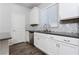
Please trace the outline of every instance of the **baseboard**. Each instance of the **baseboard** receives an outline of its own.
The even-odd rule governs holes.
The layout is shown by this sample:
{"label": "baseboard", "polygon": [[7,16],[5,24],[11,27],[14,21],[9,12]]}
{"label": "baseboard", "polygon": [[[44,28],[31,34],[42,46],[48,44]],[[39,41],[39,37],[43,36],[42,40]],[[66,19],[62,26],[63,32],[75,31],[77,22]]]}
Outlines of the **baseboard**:
{"label": "baseboard", "polygon": [[15,45],[23,43],[29,43],[27,42],[18,42],[20,43],[15,43],[8,46],[10,46]]}

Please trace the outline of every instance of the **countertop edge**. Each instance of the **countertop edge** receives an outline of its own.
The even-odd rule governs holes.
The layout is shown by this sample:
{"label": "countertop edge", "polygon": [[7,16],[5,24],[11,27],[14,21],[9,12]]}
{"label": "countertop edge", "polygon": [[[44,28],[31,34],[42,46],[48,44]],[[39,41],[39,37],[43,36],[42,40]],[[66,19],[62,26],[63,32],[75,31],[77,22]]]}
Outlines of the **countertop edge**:
{"label": "countertop edge", "polygon": [[11,39],[13,37],[6,37],[8,38],[4,38],[0,39],[0,41],[7,40]]}

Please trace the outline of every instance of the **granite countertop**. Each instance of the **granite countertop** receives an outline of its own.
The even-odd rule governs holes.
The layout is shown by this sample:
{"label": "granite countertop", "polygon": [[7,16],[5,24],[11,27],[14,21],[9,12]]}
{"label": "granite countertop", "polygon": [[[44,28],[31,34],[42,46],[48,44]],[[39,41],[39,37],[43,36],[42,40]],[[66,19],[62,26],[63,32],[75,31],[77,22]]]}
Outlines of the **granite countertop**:
{"label": "granite countertop", "polygon": [[47,34],[56,35],[69,37],[75,38],[79,38],[79,33],[74,33],[62,32],[54,32],[56,31],[51,32],[39,31],[31,30],[27,30],[25,31],[36,32],[43,33]]}
{"label": "granite countertop", "polygon": [[3,32],[5,33],[0,33],[0,41],[5,40],[11,39],[11,34],[9,33],[7,33]]}

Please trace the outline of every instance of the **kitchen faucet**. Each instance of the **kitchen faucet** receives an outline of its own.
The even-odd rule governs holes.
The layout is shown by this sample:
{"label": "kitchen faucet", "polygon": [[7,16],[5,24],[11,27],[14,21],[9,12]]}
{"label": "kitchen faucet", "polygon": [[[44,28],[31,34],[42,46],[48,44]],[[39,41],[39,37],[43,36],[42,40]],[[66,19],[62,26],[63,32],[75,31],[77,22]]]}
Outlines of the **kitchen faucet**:
{"label": "kitchen faucet", "polygon": [[49,26],[50,28],[49,24],[44,24],[43,27],[45,30],[44,29],[45,32],[49,32]]}

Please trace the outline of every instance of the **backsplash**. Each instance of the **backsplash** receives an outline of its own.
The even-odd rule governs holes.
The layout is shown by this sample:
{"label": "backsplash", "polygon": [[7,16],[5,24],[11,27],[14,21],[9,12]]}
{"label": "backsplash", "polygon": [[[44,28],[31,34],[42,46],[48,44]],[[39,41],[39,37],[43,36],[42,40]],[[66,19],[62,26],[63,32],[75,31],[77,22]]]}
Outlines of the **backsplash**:
{"label": "backsplash", "polygon": [[[72,23],[68,24],[59,24],[58,27],[51,27],[47,29],[51,31],[51,32],[54,31],[60,32],[64,32],[73,33],[71,32],[75,33],[78,33],[79,31],[78,32],[79,25],[78,27],[79,24],[77,23]],[[34,27],[28,25],[26,28],[28,30],[41,30],[41,31],[45,29],[43,25],[34,26]]]}
{"label": "backsplash", "polygon": [[51,28],[51,31],[55,31],[62,32],[67,32],[72,33],[70,32],[77,33],[78,29],[78,24],[77,23],[73,23],[71,24],[61,24],[56,28]]}

